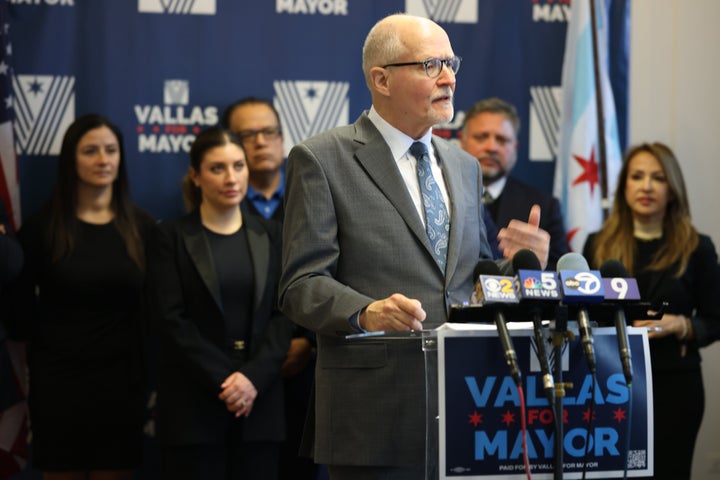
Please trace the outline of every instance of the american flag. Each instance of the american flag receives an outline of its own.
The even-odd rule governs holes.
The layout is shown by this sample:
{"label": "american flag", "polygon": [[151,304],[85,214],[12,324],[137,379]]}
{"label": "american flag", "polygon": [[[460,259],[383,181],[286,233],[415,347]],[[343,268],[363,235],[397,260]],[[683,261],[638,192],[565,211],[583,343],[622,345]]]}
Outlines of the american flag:
{"label": "american flag", "polygon": [[12,45],[10,41],[10,26],[7,1],[2,0],[0,4],[0,166],[0,195],[7,209],[12,225],[17,229],[20,225],[20,189],[18,176],[17,157],[14,142],[13,123],[12,66]]}
{"label": "american flag", "polygon": [[[27,462],[28,438],[27,393],[25,351],[24,344],[3,339],[0,330],[0,478],[9,478],[22,470]],[[10,27],[7,0],[0,0],[0,196],[8,211],[12,227],[20,228],[20,194],[17,163],[13,132],[13,100],[11,82],[13,71],[11,67],[12,47],[10,40]]]}

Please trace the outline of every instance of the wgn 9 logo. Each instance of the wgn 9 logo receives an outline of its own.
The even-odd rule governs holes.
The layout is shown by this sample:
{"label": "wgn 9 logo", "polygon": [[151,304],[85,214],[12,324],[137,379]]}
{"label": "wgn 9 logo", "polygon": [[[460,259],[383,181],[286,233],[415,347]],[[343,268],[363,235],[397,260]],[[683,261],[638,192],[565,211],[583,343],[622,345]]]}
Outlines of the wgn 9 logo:
{"label": "wgn 9 logo", "polygon": [[602,281],[605,293],[605,300],[624,300],[629,301],[636,300],[640,300],[640,295],[636,279],[632,278],[614,277],[610,278],[602,278]]}

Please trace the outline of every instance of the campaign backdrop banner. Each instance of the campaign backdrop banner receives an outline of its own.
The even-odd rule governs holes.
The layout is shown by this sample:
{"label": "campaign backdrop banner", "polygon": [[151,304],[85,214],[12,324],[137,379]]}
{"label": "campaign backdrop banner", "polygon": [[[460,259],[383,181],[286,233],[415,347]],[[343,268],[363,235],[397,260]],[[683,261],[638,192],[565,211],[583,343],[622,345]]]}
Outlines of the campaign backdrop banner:
{"label": "campaign backdrop banner", "polygon": [[[12,77],[11,105],[13,109],[23,218],[35,212],[49,198],[62,137],[69,124],[79,115],[97,111],[118,124],[124,133],[133,200],[159,218],[173,218],[183,212],[180,182],[189,165],[188,150],[198,131],[218,123],[225,106],[248,95],[272,99],[282,118],[286,153],[296,143],[325,129],[353,122],[371,104],[361,67],[362,44],[371,26],[389,13],[406,12],[435,19],[448,33],[456,54],[462,57],[455,95],[456,112],[452,121],[435,129],[436,133],[454,140],[465,112],[475,101],[495,95],[515,104],[522,119],[516,177],[551,193],[560,122],[561,74],[567,22],[570,17],[571,0],[120,0],[0,0],[9,2],[9,23],[5,26],[12,43],[7,73]],[[627,103],[628,0],[605,0],[610,16],[615,96],[622,121]]]}
{"label": "campaign backdrop banner", "polygon": [[[652,388],[647,333],[645,329],[628,327],[629,346],[632,353],[633,379],[631,388],[627,388],[619,357],[615,328],[604,327],[592,329],[598,366],[595,385],[587,367],[577,330],[573,341],[566,342],[560,358],[551,358],[551,363],[562,361],[563,381],[568,384],[563,401],[563,478],[581,478],[584,467],[588,478],[622,478],[627,457],[628,477],[652,476],[653,455]],[[467,329],[444,328],[438,332],[439,398],[439,470],[441,479],[526,479],[522,442],[520,399],[517,388],[508,371],[501,345],[493,326],[485,325]],[[520,369],[526,406],[527,440],[528,455],[533,479],[552,479],[555,468],[555,433],[553,412],[545,395],[532,328],[510,330]]]}

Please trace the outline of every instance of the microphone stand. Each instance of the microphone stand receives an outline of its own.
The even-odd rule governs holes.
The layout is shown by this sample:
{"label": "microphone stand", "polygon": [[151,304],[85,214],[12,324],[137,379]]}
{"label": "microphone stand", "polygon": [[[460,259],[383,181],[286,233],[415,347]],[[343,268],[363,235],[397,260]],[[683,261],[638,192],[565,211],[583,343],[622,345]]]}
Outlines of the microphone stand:
{"label": "microphone stand", "polygon": [[564,457],[563,442],[564,431],[563,420],[564,413],[563,408],[563,398],[565,395],[565,385],[563,382],[562,359],[562,350],[568,336],[570,334],[567,329],[568,319],[568,310],[566,306],[560,306],[557,312],[552,340],[553,344],[553,373],[555,385],[555,399],[554,412],[556,416],[554,424],[555,430],[554,453],[554,465],[553,480],[563,480]]}

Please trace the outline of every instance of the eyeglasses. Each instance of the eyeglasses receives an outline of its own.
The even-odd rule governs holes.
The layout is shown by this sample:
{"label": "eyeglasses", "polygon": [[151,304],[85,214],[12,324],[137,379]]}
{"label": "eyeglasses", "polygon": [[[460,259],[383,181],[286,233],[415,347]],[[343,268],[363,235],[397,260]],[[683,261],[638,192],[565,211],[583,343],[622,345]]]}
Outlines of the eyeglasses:
{"label": "eyeglasses", "polygon": [[242,130],[235,132],[235,133],[243,143],[246,142],[255,140],[260,133],[267,140],[274,140],[280,137],[282,133],[281,129],[278,127],[267,127],[262,129],[256,130]]}
{"label": "eyeglasses", "polygon": [[430,58],[423,61],[416,62],[394,63],[382,66],[382,68],[393,67],[419,65],[423,65],[426,75],[431,78],[435,78],[439,76],[442,70],[443,65],[445,65],[457,75],[462,59],[459,55],[444,59],[436,58]]}

